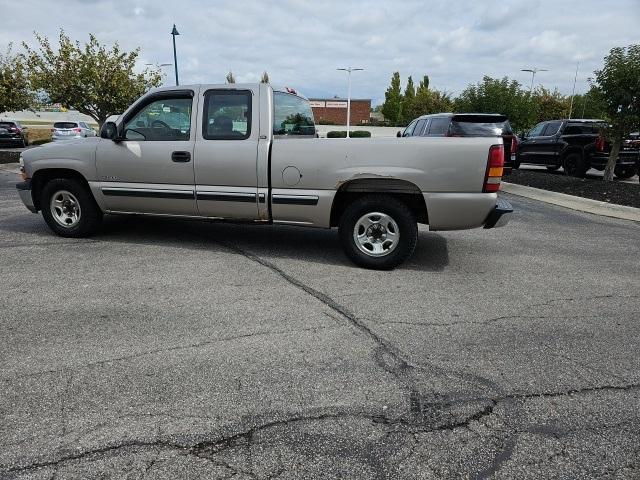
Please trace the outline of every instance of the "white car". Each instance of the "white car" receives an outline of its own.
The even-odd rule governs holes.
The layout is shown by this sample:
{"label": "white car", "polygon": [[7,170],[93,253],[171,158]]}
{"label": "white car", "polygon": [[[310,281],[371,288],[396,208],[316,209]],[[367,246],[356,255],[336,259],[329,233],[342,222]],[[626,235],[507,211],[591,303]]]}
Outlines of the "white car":
{"label": "white car", "polygon": [[63,141],[73,139],[91,137],[96,137],[96,131],[89,126],[86,122],[80,121],[60,121],[54,123],[52,130],[52,141]]}

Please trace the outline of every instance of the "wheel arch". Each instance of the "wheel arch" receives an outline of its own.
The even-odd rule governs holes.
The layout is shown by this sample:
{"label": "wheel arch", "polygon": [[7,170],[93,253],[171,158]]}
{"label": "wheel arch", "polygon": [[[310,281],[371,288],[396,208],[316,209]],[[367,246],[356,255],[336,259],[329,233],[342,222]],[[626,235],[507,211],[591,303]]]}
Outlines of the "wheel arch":
{"label": "wheel arch", "polygon": [[41,210],[40,199],[42,190],[46,184],[46,183],[55,178],[60,178],[75,179],[81,182],[86,188],[89,193],[93,196],[91,189],[87,180],[81,173],[75,170],[66,168],[48,168],[36,170],[31,179],[31,191],[32,197],[36,210]]}
{"label": "wheel arch", "polygon": [[365,178],[352,179],[345,182],[341,183],[333,199],[330,217],[330,226],[333,227],[337,226],[344,211],[351,202],[360,197],[367,194],[384,194],[396,198],[406,204],[414,213],[419,223],[428,223],[428,213],[424,196],[419,188],[411,182],[404,180],[390,177],[386,178],[369,177]]}

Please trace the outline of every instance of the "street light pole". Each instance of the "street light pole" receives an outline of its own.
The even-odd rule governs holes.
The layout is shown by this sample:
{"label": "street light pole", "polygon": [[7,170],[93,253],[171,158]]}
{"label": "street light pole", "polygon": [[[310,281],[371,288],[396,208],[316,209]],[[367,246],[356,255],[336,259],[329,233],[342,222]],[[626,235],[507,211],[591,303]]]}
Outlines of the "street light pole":
{"label": "street light pole", "polygon": [[572,94],[570,104],[570,109],[568,118],[571,119],[573,103],[574,102],[575,90],[578,72],[579,66],[579,62],[577,62],[576,70],[574,80]]}
{"label": "street light pole", "polygon": [[174,64],[175,76],[176,86],[179,85],[178,74],[177,60],[176,49],[175,36],[180,35],[177,29],[175,24],[173,24],[173,28],[171,33],[173,41]]}
{"label": "street light pole", "polygon": [[546,69],[539,69],[536,67],[532,68],[534,69],[522,69],[521,71],[527,72],[531,72],[532,74],[532,78],[530,88],[530,92],[532,92],[533,87],[534,83],[534,79],[537,72],[539,72],[550,71]]}
{"label": "street light pole", "polygon": [[349,67],[347,68],[338,68],[337,71],[344,71],[348,72],[348,85],[347,108],[347,114],[346,137],[350,139],[350,115],[351,93],[351,73],[354,71],[361,71],[365,69],[361,68],[355,68]]}

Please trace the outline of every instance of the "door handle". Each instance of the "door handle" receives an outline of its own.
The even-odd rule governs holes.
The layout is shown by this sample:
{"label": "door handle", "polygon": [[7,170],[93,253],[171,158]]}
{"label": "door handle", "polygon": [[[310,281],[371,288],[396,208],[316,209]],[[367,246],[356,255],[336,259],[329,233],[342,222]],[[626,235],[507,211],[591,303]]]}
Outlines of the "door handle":
{"label": "door handle", "polygon": [[188,162],[191,160],[191,156],[190,152],[186,151],[173,151],[171,157],[172,161],[175,162],[183,163]]}

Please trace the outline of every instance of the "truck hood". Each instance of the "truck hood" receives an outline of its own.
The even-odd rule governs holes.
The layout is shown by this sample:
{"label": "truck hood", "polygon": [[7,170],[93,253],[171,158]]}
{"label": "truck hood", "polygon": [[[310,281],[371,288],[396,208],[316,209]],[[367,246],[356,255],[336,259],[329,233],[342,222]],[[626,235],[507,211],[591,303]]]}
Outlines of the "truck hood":
{"label": "truck hood", "polygon": [[92,161],[95,157],[95,151],[100,140],[103,140],[99,137],[89,137],[65,141],[60,143],[50,142],[37,147],[30,148],[22,152],[22,157],[25,163],[37,160],[50,159],[58,159],[62,158],[80,160],[87,158],[87,153],[91,152],[89,156]]}

